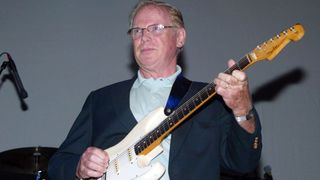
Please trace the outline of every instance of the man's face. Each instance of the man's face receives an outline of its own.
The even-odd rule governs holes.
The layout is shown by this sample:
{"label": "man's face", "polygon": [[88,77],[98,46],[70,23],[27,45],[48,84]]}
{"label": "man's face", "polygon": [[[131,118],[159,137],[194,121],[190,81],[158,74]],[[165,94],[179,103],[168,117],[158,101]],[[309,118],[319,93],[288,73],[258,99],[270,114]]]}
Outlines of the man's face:
{"label": "man's face", "polygon": [[[136,39],[133,39],[133,45],[135,58],[140,68],[144,71],[152,71],[156,70],[165,71],[166,68],[171,67],[175,68],[177,55],[177,47],[182,47],[184,42],[184,36],[182,36],[180,31],[185,31],[181,28],[165,28],[162,33],[156,35],[152,34],[145,29],[142,36]],[[172,26],[173,24],[167,11],[161,8],[149,5],[141,8],[134,18],[133,27],[145,28],[150,25],[157,24],[162,24],[165,26]]]}

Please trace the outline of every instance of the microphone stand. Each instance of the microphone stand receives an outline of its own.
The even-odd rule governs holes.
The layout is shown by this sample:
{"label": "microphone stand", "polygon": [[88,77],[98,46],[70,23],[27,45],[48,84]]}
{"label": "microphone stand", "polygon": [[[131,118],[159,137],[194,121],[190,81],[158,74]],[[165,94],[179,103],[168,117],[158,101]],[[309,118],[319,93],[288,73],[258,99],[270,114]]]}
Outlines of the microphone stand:
{"label": "microphone stand", "polygon": [[[25,90],[23,89],[25,93],[22,96],[20,92],[21,91],[19,87],[17,87],[17,84],[13,81],[15,81],[13,76],[12,73],[8,73],[10,74],[6,74],[1,78],[0,87],[1,88],[5,81],[8,79],[13,83],[16,91],[17,92],[21,107],[22,110],[24,111],[28,110],[28,106],[24,100],[27,96],[27,94]],[[1,66],[0,69],[0,76],[2,72],[8,65],[9,67],[9,63],[8,61],[4,61]],[[4,52],[0,54],[0,57],[5,54],[9,57],[10,57],[9,53],[5,52]]]}
{"label": "microphone stand", "polygon": [[[0,71],[0,76],[2,72],[6,67],[7,65],[7,63],[8,62],[4,61],[1,66]],[[0,88],[1,88],[3,83],[4,83],[6,79],[8,79],[7,75],[6,74],[2,79],[1,77]]]}
{"label": "microphone stand", "polygon": [[[2,72],[6,67],[8,63],[9,62],[4,61],[1,66],[0,71],[0,76]],[[3,54],[3,52],[0,56],[0,58]]]}

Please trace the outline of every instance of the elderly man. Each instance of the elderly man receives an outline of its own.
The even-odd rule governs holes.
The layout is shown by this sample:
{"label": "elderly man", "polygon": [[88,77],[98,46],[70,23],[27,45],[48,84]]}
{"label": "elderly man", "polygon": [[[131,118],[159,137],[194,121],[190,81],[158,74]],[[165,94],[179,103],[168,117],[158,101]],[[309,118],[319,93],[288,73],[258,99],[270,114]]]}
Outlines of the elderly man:
{"label": "elderly man", "polygon": [[[177,63],[177,56],[184,46],[186,38],[186,32],[181,12],[172,5],[157,1],[140,1],[131,14],[129,34],[132,39],[135,60],[139,67],[138,74],[131,79],[110,85],[92,92],[88,97],[82,110],[75,122],[66,139],[52,158],[49,167],[49,174],[52,179],[73,179],[100,178],[110,166],[110,154],[104,150],[116,145],[127,136],[130,131],[151,112],[159,106],[167,107],[172,101],[172,97],[180,97],[175,105],[171,106],[173,110],[203,88],[207,84],[188,80],[181,75],[182,69]],[[221,168],[230,169],[237,172],[243,173],[252,171],[258,164],[261,152],[260,133],[261,129],[258,116],[253,107],[248,85],[246,74],[238,70],[234,70],[231,74],[220,73],[214,81],[216,93],[220,96],[215,96],[180,124],[175,127],[173,131],[166,135],[161,144],[162,153],[157,153],[155,158],[151,157],[151,163],[160,162],[164,168],[158,176],[157,172],[151,175],[158,179],[219,179]],[[132,179],[137,176],[130,177],[130,172],[126,173],[126,169],[120,169],[121,177],[125,179]],[[227,63],[231,67],[235,62],[231,60]],[[138,168],[145,167],[139,163]],[[172,109],[167,114],[172,113]]]}

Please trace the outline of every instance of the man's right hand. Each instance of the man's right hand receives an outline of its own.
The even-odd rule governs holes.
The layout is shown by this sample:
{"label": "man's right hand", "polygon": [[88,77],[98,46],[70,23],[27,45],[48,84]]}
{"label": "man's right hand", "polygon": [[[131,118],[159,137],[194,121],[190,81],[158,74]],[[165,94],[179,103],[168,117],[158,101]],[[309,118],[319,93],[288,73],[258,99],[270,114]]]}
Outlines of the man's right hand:
{"label": "man's right hand", "polygon": [[101,149],[94,147],[88,147],[84,153],[82,155],[78,163],[76,171],[76,177],[80,179],[83,179],[91,177],[98,178],[102,176],[106,171],[107,166],[108,168],[109,162],[109,158],[108,153]]}

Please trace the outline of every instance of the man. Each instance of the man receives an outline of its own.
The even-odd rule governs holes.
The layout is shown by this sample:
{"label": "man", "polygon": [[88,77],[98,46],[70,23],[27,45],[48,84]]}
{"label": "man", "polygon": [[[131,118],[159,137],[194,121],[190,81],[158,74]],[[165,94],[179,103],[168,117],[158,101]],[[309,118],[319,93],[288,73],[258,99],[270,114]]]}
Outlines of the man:
{"label": "man", "polygon": [[[177,65],[177,56],[185,44],[186,36],[182,15],[176,8],[166,3],[155,1],[140,1],[131,14],[130,28],[128,32],[132,38],[134,54],[139,70],[136,76],[132,79],[117,83],[92,92],[87,99],[82,110],[65,140],[57,152],[51,159],[49,166],[49,174],[52,179],[83,179],[91,177],[102,177],[109,165],[109,154],[104,151],[120,142],[140,120],[154,109],[160,106],[166,106],[169,95],[174,94],[175,84],[188,84],[180,100],[180,104],[189,98],[204,87],[205,83],[192,82],[181,76],[181,67]],[[255,168],[259,160],[261,151],[259,119],[253,107],[248,85],[246,73],[236,70],[230,75],[221,72],[214,81],[216,91],[220,96],[215,97],[180,125],[168,136],[161,143],[164,151],[151,162],[160,161],[167,169],[161,179],[219,179],[220,167],[243,173],[251,171]],[[230,60],[227,65],[232,66],[235,62]],[[126,177],[130,179],[135,177]]]}

